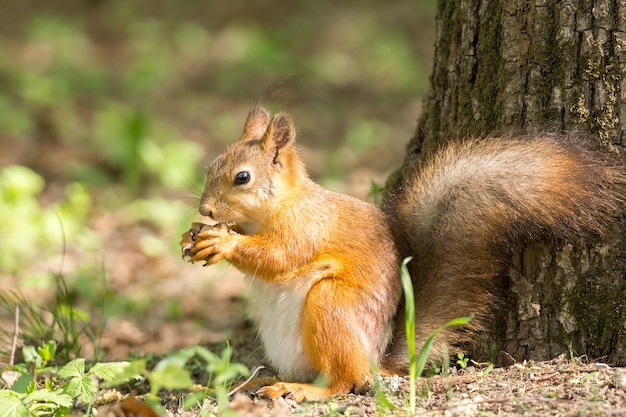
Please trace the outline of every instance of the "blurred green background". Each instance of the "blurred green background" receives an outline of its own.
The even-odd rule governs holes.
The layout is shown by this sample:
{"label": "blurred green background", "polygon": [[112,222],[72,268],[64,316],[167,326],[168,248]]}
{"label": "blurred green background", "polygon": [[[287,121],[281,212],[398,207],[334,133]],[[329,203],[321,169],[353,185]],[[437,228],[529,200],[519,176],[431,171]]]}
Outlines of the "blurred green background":
{"label": "blurred green background", "polygon": [[[278,79],[299,76],[268,99],[270,110],[291,112],[298,130],[298,145],[313,177],[326,186],[365,198],[373,180],[380,182],[400,162],[405,145],[414,128],[423,94],[427,91],[434,37],[435,0],[315,2],[301,0],[157,1],[99,0],[34,2],[2,1],[0,18],[0,284],[5,293],[16,291],[42,305],[52,302],[59,276],[68,284],[68,302],[85,309],[85,322],[110,323],[121,317],[131,321],[151,317],[158,329],[167,321],[196,320],[201,327],[212,321],[218,329],[224,317],[210,318],[202,311],[203,299],[186,301],[189,291],[228,298],[242,289],[220,292],[215,281],[223,282],[227,268],[200,269],[179,260],[178,236],[195,217],[196,189],[202,186],[204,165],[240,134],[246,114],[264,88]],[[0,314],[0,325],[11,327],[11,311]]]}

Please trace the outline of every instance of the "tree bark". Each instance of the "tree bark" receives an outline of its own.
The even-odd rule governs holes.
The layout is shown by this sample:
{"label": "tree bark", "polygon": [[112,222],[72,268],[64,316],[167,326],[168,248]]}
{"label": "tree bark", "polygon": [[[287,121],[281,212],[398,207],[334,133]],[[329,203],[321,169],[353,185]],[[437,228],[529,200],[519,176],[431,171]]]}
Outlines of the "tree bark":
{"label": "tree bark", "polygon": [[[571,136],[590,136],[623,161],[626,147],[626,0],[464,0],[458,1],[440,0],[438,6],[436,43],[431,85],[416,132],[408,147],[407,163],[416,163],[448,140],[491,135],[530,134],[547,131],[567,132]],[[570,353],[621,364],[626,362],[626,228],[623,220],[604,241],[592,244],[558,241],[525,248],[514,257],[503,301],[492,330],[477,338],[474,356],[488,357],[489,346],[496,342],[499,350],[516,359],[548,359],[562,353]]]}

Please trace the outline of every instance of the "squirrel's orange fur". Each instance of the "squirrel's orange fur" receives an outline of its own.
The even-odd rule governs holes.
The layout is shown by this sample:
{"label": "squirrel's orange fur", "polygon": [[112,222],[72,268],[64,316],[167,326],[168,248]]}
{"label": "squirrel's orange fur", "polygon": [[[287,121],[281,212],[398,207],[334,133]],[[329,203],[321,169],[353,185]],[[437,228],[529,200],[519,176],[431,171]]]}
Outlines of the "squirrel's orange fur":
{"label": "squirrel's orange fur", "polygon": [[[616,210],[620,195],[610,190],[610,185],[624,180],[620,171],[598,162],[592,153],[547,139],[488,139],[450,145],[387,197],[381,210],[363,201],[325,190],[310,179],[294,147],[295,129],[289,116],[281,112],[272,117],[258,105],[249,114],[241,138],[213,161],[208,172],[199,211],[219,223],[193,234],[192,260],[212,264],[224,258],[248,275],[253,292],[251,309],[269,358],[284,381],[259,389],[260,393],[270,397],[289,395],[296,400],[314,400],[369,387],[372,362],[387,371],[405,373],[408,366],[401,305],[400,256],[413,255],[411,270],[415,288],[418,344],[424,341],[430,332],[450,319],[472,313],[481,316],[489,307],[487,289],[501,270],[514,245],[549,235],[565,236],[579,232],[598,231]],[[324,389],[310,384],[320,374],[328,383]],[[442,343],[452,336],[444,333]]]}

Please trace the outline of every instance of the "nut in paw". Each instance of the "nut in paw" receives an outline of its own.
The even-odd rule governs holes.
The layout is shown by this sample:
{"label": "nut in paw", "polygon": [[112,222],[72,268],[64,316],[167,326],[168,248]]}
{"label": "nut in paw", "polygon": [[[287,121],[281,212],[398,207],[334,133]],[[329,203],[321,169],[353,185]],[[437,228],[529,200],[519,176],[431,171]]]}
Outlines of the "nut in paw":
{"label": "nut in paw", "polygon": [[213,227],[204,223],[194,222],[189,230],[183,233],[181,239],[180,243],[181,249],[181,255],[183,259],[189,261],[193,254],[192,251],[195,243],[195,239],[198,233],[203,230],[204,227]]}
{"label": "nut in paw", "polygon": [[205,266],[210,264],[214,264],[227,257],[232,253],[236,244],[237,233],[232,230],[225,224],[218,224],[211,226],[205,225],[200,229],[198,233],[193,236],[193,247],[189,250],[191,262],[205,261]]}

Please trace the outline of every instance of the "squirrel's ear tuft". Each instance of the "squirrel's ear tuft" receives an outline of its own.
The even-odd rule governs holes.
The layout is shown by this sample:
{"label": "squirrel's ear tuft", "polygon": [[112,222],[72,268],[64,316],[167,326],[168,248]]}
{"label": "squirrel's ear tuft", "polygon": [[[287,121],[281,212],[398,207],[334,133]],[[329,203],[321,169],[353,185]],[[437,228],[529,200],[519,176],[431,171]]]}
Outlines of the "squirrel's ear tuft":
{"label": "squirrel's ear tuft", "polygon": [[287,146],[291,146],[295,140],[295,129],[291,117],[285,113],[277,113],[269,123],[263,139],[263,147],[267,150],[274,150],[278,156],[279,150]]}
{"label": "squirrel's ear tuft", "polygon": [[256,105],[249,113],[246,120],[241,140],[256,139],[262,138],[268,128],[268,125],[270,121],[270,115],[268,111],[262,107]]}

